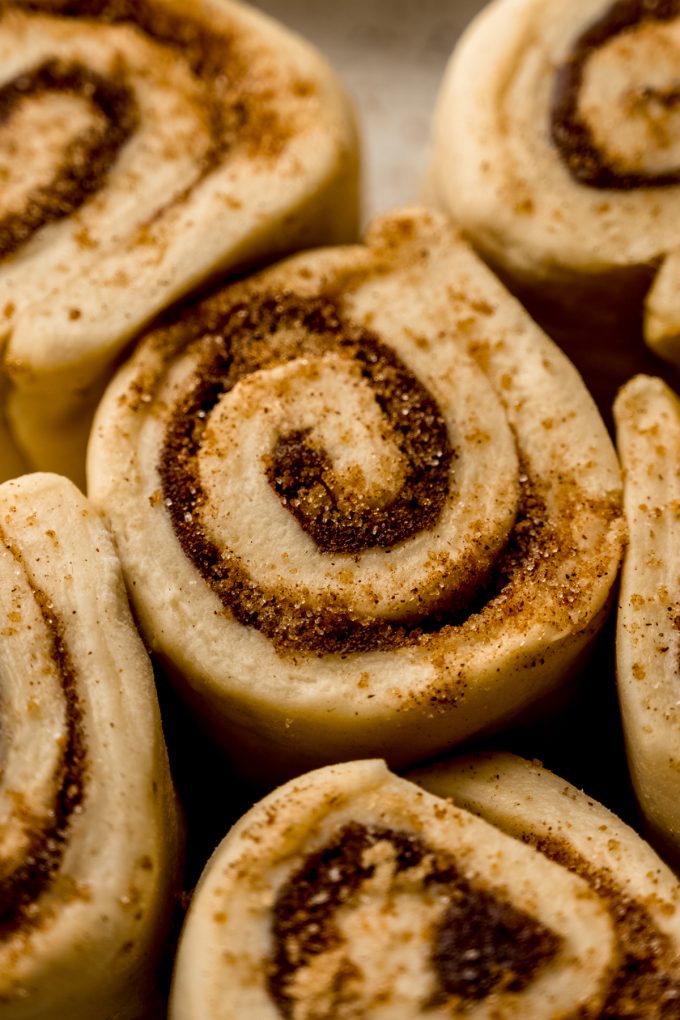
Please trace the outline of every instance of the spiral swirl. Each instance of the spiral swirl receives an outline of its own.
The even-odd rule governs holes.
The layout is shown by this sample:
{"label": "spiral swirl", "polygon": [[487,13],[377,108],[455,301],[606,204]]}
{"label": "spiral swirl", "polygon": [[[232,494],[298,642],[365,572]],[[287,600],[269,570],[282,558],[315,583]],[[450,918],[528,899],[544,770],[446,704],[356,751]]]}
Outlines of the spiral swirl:
{"label": "spiral swirl", "polygon": [[157,971],[177,876],[178,841],[177,820],[149,665],[125,608],[124,595],[110,541],[91,509],[71,484],[55,476],[33,475],[0,487],[0,615],[0,708],[3,732],[0,792],[0,1000],[7,1018],[89,1016],[94,1008],[104,1018],[154,1015],[161,999]]}
{"label": "spiral swirl", "polygon": [[643,346],[643,336],[655,354],[679,364],[680,309],[676,298],[680,267],[676,224],[680,198],[680,89],[677,72],[680,55],[680,6],[673,0],[587,0],[577,5],[566,0],[498,0],[469,30],[453,54],[443,82],[435,115],[432,183],[438,199],[461,224],[469,237],[547,330],[571,356],[608,417],[618,387],[637,372],[662,374],[663,368]]}
{"label": "spiral swirl", "polygon": [[[514,445],[496,403],[487,423],[498,438],[494,448],[486,441],[476,459],[477,477],[497,469],[501,474],[497,491],[482,487],[464,469],[452,482],[451,415],[448,424],[431,395],[393,351],[367,330],[353,326],[332,301],[265,294],[262,300],[228,309],[226,319],[202,326],[201,339],[216,332],[224,339],[197,364],[195,383],[180,402],[168,427],[159,465],[166,505],[179,541],[203,577],[242,624],[256,626],[281,647],[345,653],[400,642],[406,634],[393,624],[405,615],[416,620],[444,605],[451,609],[484,582],[497,553],[505,545],[517,511],[517,467]],[[254,483],[271,487],[291,520],[283,543],[284,555],[274,561],[279,591],[249,581],[271,572],[272,553],[258,543],[264,527],[283,529],[287,521],[263,522],[261,517],[229,527],[238,490],[252,474],[254,448],[264,449],[265,472]],[[449,369],[453,384],[450,405],[472,409],[481,400],[492,400],[478,373],[459,363]],[[310,564],[308,541],[295,556],[296,536],[301,528],[319,552]],[[471,444],[461,433],[455,459],[467,461]],[[480,523],[475,531],[460,508],[474,504]],[[413,540],[423,531],[430,532],[427,545],[413,553]],[[252,336],[270,336],[261,361]],[[378,562],[389,551],[389,571]],[[271,407],[263,424],[260,410]],[[197,422],[188,435],[186,421]],[[338,569],[328,568],[337,554]]]}
{"label": "spiral swirl", "polygon": [[[377,225],[366,247],[332,249],[302,257],[210,298],[148,337],[114,383],[101,406],[90,449],[90,494],[113,525],[133,599],[148,641],[171,665],[192,702],[233,749],[242,738],[269,741],[274,771],[279,757],[346,757],[350,748],[374,745],[404,759],[447,744],[559,682],[596,626],[618,563],[621,536],[614,454],[579,380],[441,219],[416,211],[387,217]],[[252,669],[269,680],[252,688]],[[511,676],[533,677],[514,689]]]}
{"label": "spiral swirl", "polygon": [[204,873],[187,918],[176,961],[170,1015],[173,1020],[199,1015],[212,1018],[228,990],[232,1013],[245,1018],[319,1020],[355,1015],[370,1018],[512,1017],[600,1016],[617,956],[616,936],[608,908],[586,881],[471,814],[390,774],[379,761],[330,766],[291,782],[253,808],[222,843]]}
{"label": "spiral swirl", "polygon": [[[115,358],[148,320],[218,270],[224,272],[302,245],[347,238],[354,229],[356,163],[352,119],[338,84],[314,52],[260,15],[224,0],[183,10],[169,0],[60,2],[19,0],[4,5],[0,17],[0,170],[4,186],[0,202],[0,297],[5,373],[10,379],[9,414],[14,435],[36,466],[75,470],[86,436],[62,438],[80,414],[83,432]],[[60,444],[51,436],[59,428]]]}

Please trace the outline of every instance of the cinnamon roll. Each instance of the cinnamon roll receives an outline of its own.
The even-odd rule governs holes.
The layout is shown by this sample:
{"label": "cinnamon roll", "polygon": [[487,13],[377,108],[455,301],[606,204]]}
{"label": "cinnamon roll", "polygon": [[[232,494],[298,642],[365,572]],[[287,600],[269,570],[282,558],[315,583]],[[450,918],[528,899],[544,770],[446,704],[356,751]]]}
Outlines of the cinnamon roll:
{"label": "cinnamon roll", "polygon": [[256,805],[229,833],[206,868],[191,905],[180,942],[171,995],[170,1020],[211,1020],[216,1017],[261,1020],[336,1020],[343,1017],[400,1020],[459,1017],[540,1020],[567,1016],[598,1017],[619,962],[615,927],[605,904],[587,882],[499,829],[391,774],[379,760],[332,765],[292,781]]}
{"label": "cinnamon roll", "polygon": [[34,465],[82,475],[87,431],[94,405],[120,352],[148,320],[209,277],[312,244],[353,238],[356,227],[356,144],[351,110],[331,70],[307,44],[258,12],[227,0],[6,0],[0,9],[0,173],[3,183],[0,205],[0,318],[5,345],[4,372],[11,381],[9,415],[14,435]]}
{"label": "cinnamon roll", "polygon": [[178,877],[178,831],[176,811],[149,660],[132,623],[117,559],[110,539],[97,514],[71,483],[57,476],[36,474],[0,485],[0,854],[0,1014],[4,1020],[65,1020],[140,1020],[161,1015],[157,972],[168,929]]}
{"label": "cinnamon roll", "polygon": [[506,279],[549,333],[564,345],[607,412],[618,387],[636,371],[663,371],[663,364],[644,351],[642,333],[656,354],[680,365],[680,236],[676,227],[680,203],[680,93],[677,70],[680,54],[680,5],[674,0],[496,0],[477,18],[453,54],[442,85],[434,121],[432,191],[461,224],[469,238]]}
{"label": "cinnamon roll", "polygon": [[436,796],[452,799],[457,807],[474,813],[498,829],[539,850],[542,854],[584,880],[604,905],[614,925],[616,947],[612,955],[613,968],[603,1002],[591,1015],[619,1020],[629,1017],[650,1020],[669,1020],[680,1012],[680,883],[647,843],[603,806],[540,766],[509,754],[487,754],[466,758],[415,773],[410,777]]}
{"label": "cinnamon roll", "polygon": [[620,557],[622,537],[619,467],[600,418],[574,369],[470,252],[444,218],[415,210],[387,215],[374,226],[365,246],[339,247],[302,255],[214,295],[148,335],[111,385],[97,414],[89,451],[89,493],[112,525],[141,628],[207,726],[247,766],[271,774],[300,772],[307,766],[379,752],[394,762],[411,762],[512,716],[566,680],[602,621]]}
{"label": "cinnamon roll", "polygon": [[621,392],[615,406],[620,454],[625,471],[625,509],[630,537],[623,568],[617,626],[617,661],[618,687],[631,774],[641,806],[654,834],[677,857],[680,851],[680,756],[677,748],[680,735],[680,704],[678,692],[678,670],[680,603],[678,592],[678,560],[680,488],[680,403],[676,395],[659,379],[640,376],[632,380]]}

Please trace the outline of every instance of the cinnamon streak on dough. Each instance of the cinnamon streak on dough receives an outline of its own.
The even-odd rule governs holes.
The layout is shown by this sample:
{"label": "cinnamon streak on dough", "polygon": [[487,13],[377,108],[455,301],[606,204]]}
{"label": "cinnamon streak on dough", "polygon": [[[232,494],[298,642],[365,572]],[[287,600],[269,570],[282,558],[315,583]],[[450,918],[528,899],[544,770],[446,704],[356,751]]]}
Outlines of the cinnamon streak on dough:
{"label": "cinnamon streak on dough", "polygon": [[623,1017],[645,1016],[670,1020],[676,1015],[680,1001],[680,962],[677,945],[669,935],[660,929],[645,903],[635,899],[618,885],[610,873],[594,866],[565,841],[555,837],[536,837],[526,833],[525,840],[548,857],[586,880],[608,904],[615,921],[622,952],[620,964],[616,972],[601,1016],[613,1020]]}
{"label": "cinnamon streak on dough", "polygon": [[677,878],[637,833],[593,799],[540,766],[507,754],[490,753],[453,760],[414,772],[412,778],[429,790],[475,813],[515,838],[531,846],[563,868],[584,880],[603,902],[613,922],[617,945],[603,999],[592,1015],[610,1020],[643,1017],[647,1020],[675,1020],[680,1004],[680,889]]}
{"label": "cinnamon streak on dough", "polygon": [[680,237],[677,226],[680,197],[680,84],[680,4],[673,0],[495,0],[472,22],[452,55],[442,83],[435,111],[431,190],[476,247],[545,330],[574,361],[610,426],[612,405],[618,389],[637,372],[660,375],[677,387],[677,367],[680,363]]}
{"label": "cinnamon streak on dough", "polygon": [[360,363],[362,377],[370,382],[385,420],[385,428],[403,452],[410,467],[397,497],[386,505],[373,507],[354,494],[348,511],[339,500],[328,455],[305,442],[305,435],[295,431],[279,438],[264,467],[273,490],[322,552],[356,554],[370,548],[387,550],[436,524],[450,492],[450,473],[455,457],[440,410],[423,385],[378,337],[344,316],[338,302],[328,297],[303,298],[291,292],[264,295],[252,304],[192,309],[172,327],[172,342],[204,348],[193,386],[171,416],[158,466],[166,506],[181,547],[225,605],[243,625],[255,627],[273,640],[279,650],[305,650],[316,654],[349,653],[417,643],[425,634],[462,623],[512,584],[527,570],[541,569],[541,549],[554,539],[543,503],[523,473],[518,518],[505,547],[481,580],[476,569],[445,610],[405,625],[393,621],[359,618],[330,597],[322,609],[296,605],[284,592],[261,588],[228,550],[220,550],[206,535],[196,511],[206,504],[197,461],[209,415],[221,397],[249,374],[297,358],[336,350]]}
{"label": "cinnamon streak on dough", "polygon": [[48,597],[34,582],[18,549],[0,528],[0,542],[16,561],[18,567],[25,572],[46,629],[51,650],[51,660],[62,684],[66,725],[66,736],[54,776],[54,792],[53,807],[45,818],[34,818],[30,840],[22,853],[22,862],[1,862],[0,873],[0,939],[11,931],[40,925],[41,909],[35,909],[40,897],[56,876],[67,844],[69,826],[73,813],[84,801],[86,784],[87,750],[82,713],[79,701],[76,668],[70,655],[58,614]]}
{"label": "cinnamon streak on dough", "polygon": [[[8,0],[0,6],[0,15],[11,8],[111,25],[131,25],[161,47],[167,47],[183,60],[204,88],[203,100],[210,129],[212,145],[200,160],[200,172],[196,183],[216,166],[227,151],[240,141],[248,146],[253,155],[264,158],[278,155],[291,135],[292,125],[286,125],[275,109],[273,98],[262,89],[249,89],[247,59],[237,38],[221,27],[219,31],[212,31],[188,13],[181,14],[156,0],[47,0]],[[74,69],[72,91],[100,107],[107,117],[109,164],[113,162],[123,142],[132,135],[136,125],[134,94],[128,94],[126,103],[124,65],[120,65],[120,83],[90,73],[91,81],[87,81],[87,69]],[[66,88],[55,74],[52,80],[42,67],[19,77],[19,88],[26,96],[51,89]],[[106,182],[102,179],[98,186],[81,192],[81,202]],[[3,116],[3,94],[0,90],[0,124]],[[84,87],[78,82],[78,75],[83,77]],[[32,87],[32,77],[36,77],[36,87]]]}

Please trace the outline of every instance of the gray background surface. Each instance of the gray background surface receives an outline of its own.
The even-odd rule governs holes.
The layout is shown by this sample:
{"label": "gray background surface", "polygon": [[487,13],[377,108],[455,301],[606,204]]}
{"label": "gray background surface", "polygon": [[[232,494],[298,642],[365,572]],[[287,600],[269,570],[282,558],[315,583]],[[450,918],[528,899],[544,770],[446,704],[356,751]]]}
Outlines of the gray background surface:
{"label": "gray background surface", "polygon": [[254,4],[312,41],[334,66],[354,99],[361,131],[364,162],[364,217],[419,198],[426,167],[431,114],[438,85],[455,41],[475,13],[485,5],[480,0],[300,0],[255,0]]}

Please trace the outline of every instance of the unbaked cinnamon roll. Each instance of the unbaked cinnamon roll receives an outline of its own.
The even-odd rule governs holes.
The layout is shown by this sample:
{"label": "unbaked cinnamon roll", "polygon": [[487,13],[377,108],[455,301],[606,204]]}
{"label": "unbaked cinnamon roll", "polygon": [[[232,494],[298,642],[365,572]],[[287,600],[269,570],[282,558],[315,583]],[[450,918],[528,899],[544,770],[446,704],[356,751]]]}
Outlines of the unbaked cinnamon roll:
{"label": "unbaked cinnamon roll", "polygon": [[366,246],[332,248],[297,257],[207,299],[148,336],[111,385],[99,409],[89,451],[89,494],[111,521],[141,629],[205,724],[245,765],[270,775],[377,752],[395,762],[411,762],[509,718],[562,683],[578,663],[603,619],[621,551],[620,481],[614,450],[577,372],[473,255],[444,218],[409,210],[387,216],[373,227]]}
{"label": "unbaked cinnamon roll", "polygon": [[618,688],[632,780],[644,813],[656,836],[677,858],[680,853],[680,696],[678,692],[680,641],[680,614],[678,545],[680,541],[680,403],[676,395],[659,379],[641,376],[632,380],[620,393],[615,406],[620,454],[625,472],[625,509],[630,537],[623,567],[617,627],[617,660]]}
{"label": "unbaked cinnamon roll", "polygon": [[[668,1020],[680,1014],[680,885],[676,877],[643,840],[610,811],[541,766],[507,754],[486,754],[462,759],[414,773],[409,777],[437,796],[451,799],[456,806],[474,813],[492,825],[540,851],[545,856],[584,880],[604,905],[614,925],[616,947],[612,955],[613,968],[603,1002],[590,1015],[618,1020],[643,1017],[647,1020]],[[556,1016],[550,1010],[540,1016]]]}
{"label": "unbaked cinnamon roll", "polygon": [[355,1016],[372,1020],[440,1020],[451,1017],[544,1020],[570,1016],[598,1017],[619,964],[616,927],[605,903],[587,881],[478,818],[388,772],[380,760],[332,765],[292,781],[256,805],[229,833],[207,866],[192,902],[180,941],[171,996],[170,1020],[336,1020]]}
{"label": "unbaked cinnamon roll", "polygon": [[0,931],[0,1014],[4,1020],[93,1020],[140,1020],[161,1015],[158,970],[173,908],[178,878],[178,823],[151,668],[131,618],[115,551],[97,514],[71,483],[58,476],[34,474],[0,486]]}
{"label": "unbaked cinnamon roll", "polygon": [[642,332],[656,353],[680,365],[680,235],[676,226],[680,209],[680,94],[677,71],[680,60],[680,5],[674,0],[496,0],[477,18],[453,54],[442,86],[434,122],[433,190],[481,252],[503,274],[541,323],[568,349],[601,404],[608,409],[618,386],[637,371],[662,370],[663,364],[643,352]]}
{"label": "unbaked cinnamon roll", "polygon": [[356,160],[354,128],[347,101],[329,68],[304,42],[258,12],[224,0],[9,0],[0,9],[0,178],[0,334],[6,342],[3,371],[10,377],[9,415],[14,434],[34,465],[83,475],[84,446],[94,404],[121,350],[148,320],[208,277],[312,244],[353,238],[356,218]]}

